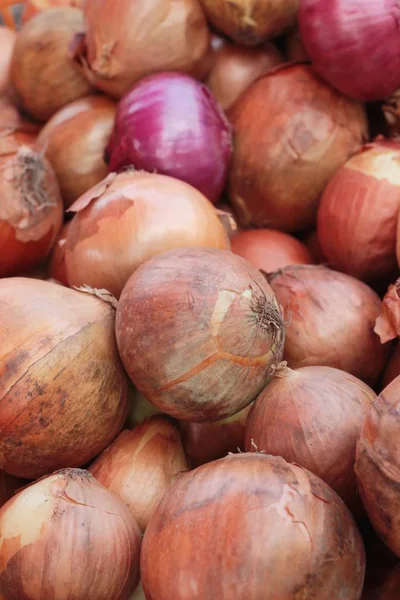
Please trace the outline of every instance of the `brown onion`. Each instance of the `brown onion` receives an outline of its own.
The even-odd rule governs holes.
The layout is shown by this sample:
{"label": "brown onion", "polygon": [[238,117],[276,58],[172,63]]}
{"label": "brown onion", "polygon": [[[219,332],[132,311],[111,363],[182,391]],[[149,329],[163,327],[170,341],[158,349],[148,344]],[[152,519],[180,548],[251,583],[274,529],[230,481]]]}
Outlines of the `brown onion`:
{"label": "brown onion", "polygon": [[146,598],[161,600],[212,599],[259,600],[303,599],[334,600],[359,600],[364,578],[365,560],[362,539],[346,506],[332,490],[317,477],[296,465],[290,465],[281,458],[255,454],[231,455],[200,467],[179,478],[169,490],[150,521],[142,544],[141,565],[142,583]]}
{"label": "brown onion", "polygon": [[11,59],[17,35],[15,31],[8,27],[0,25],[0,93],[4,92],[7,88],[9,84],[10,71]]}
{"label": "brown onion", "polygon": [[108,172],[107,166],[103,159],[104,149],[111,135],[115,115],[116,105],[112,100],[104,96],[91,96],[77,100],[58,111],[42,129],[37,140],[38,147],[42,148],[55,171],[59,181],[64,202],[67,208],[79,197],[107,176]]}
{"label": "brown onion", "polygon": [[122,97],[134,83],[145,76],[165,71],[180,71],[201,79],[210,67],[210,37],[205,18],[197,0],[135,0],[85,0],[85,10],[86,35],[76,40],[75,55],[76,61],[80,63],[88,80],[99,89],[115,97]]}
{"label": "brown onion", "polygon": [[26,23],[18,34],[11,65],[11,81],[19,97],[24,109],[39,120],[46,121],[60,109],[67,104],[89,93],[92,88],[68,55],[68,48],[72,37],[84,28],[83,14],[80,9],[66,7],[45,11],[37,15]]}
{"label": "brown onion", "polygon": [[6,473],[0,470],[0,508],[13,496],[18,489],[25,485],[24,481],[20,479]]}
{"label": "brown onion", "polygon": [[66,239],[70,223],[69,221],[63,227],[58,237],[51,254],[48,273],[52,279],[66,286],[68,286],[66,267],[65,262],[65,253]]}
{"label": "brown onion", "polygon": [[373,386],[376,382],[384,366],[389,348],[381,345],[380,340],[373,330],[381,305],[378,295],[365,284],[347,275],[331,270],[326,267],[309,265],[288,267],[271,275],[268,279],[279,303],[283,308],[288,322],[284,358],[293,369],[305,366],[319,365],[334,367],[348,372]]}
{"label": "brown onion", "polygon": [[128,171],[117,175],[112,173],[102,182],[83,195],[70,209],[76,214],[69,228],[65,252],[68,281],[71,286],[88,285],[99,288],[105,288],[118,297],[130,276],[140,264],[152,257],[171,248],[190,246],[201,246],[221,248],[230,248],[229,239],[215,209],[203,195],[188,184],[166,176],[151,173]]}
{"label": "brown onion", "polygon": [[261,75],[269,71],[274,67],[283,62],[283,57],[277,48],[272,44],[267,44],[263,47],[255,49],[226,43],[222,47],[216,54],[214,64],[206,80],[207,84],[216,99],[220,104],[224,110],[227,110],[252,83]]}
{"label": "brown onion", "polygon": [[63,205],[55,173],[46,159],[32,148],[35,138],[32,134],[19,132],[9,133],[3,131],[0,135],[0,277],[12,275],[35,266],[48,256],[62,225],[63,213]]}
{"label": "brown onion", "polygon": [[53,598],[59,600],[127,600],[139,582],[139,563],[141,540],[138,526],[124,505],[86,471],[78,469],[64,469],[27,487],[5,505],[0,512],[0,589],[7,600],[41,600]]}
{"label": "brown onion", "polygon": [[132,275],[124,289],[117,309],[116,332],[120,354],[131,380],[142,394],[161,410],[181,420],[198,422],[215,421],[234,414],[247,406],[271,378],[276,365],[281,359],[284,341],[284,325],[278,305],[268,283],[257,270],[244,260],[227,251],[201,248],[182,248],[164,253],[145,263]]}
{"label": "brown onion", "polygon": [[147,419],[133,430],[124,430],[117,438],[96,460],[91,466],[89,470],[98,481],[116,495],[129,509],[143,533],[153,512],[178,474],[188,470],[188,463],[184,452],[178,427],[167,418],[163,416],[154,416]]}
{"label": "brown onion", "polygon": [[377,335],[379,335],[380,339],[383,344],[400,336],[400,277],[394,285],[390,285],[381,305],[381,311],[376,321],[374,330]]}
{"label": "brown onion", "polygon": [[14,475],[30,479],[49,473],[59,467],[84,465],[106,447],[120,431],[127,415],[128,406],[126,377],[119,359],[114,336],[115,310],[107,303],[90,294],[82,293],[51,283],[34,279],[10,278],[0,280],[0,363],[2,367],[0,377],[0,468]]}
{"label": "brown onion", "polygon": [[359,504],[354,467],[357,440],[365,417],[376,395],[373,390],[357,378],[343,371],[324,366],[313,366],[294,370],[287,368],[278,371],[272,381],[258,397],[249,415],[246,426],[245,449],[249,451],[258,451],[277,456],[306,468],[322,479],[336,491],[351,509],[358,512]]}
{"label": "brown onion", "polygon": [[24,23],[40,12],[53,8],[62,7],[73,7],[83,9],[85,0],[26,0],[24,3],[24,9],[22,15],[22,22]]}
{"label": "brown onion", "polygon": [[230,197],[242,225],[266,226],[291,232],[314,226],[320,196],[329,180],[341,165],[353,154],[358,151],[367,137],[368,128],[365,110],[361,104],[341,95],[317,77],[309,65],[285,65],[259,78],[235,104],[228,115],[233,125],[235,136],[235,146],[230,178]]}
{"label": "brown onion", "polygon": [[380,278],[390,277],[395,272],[397,267],[395,254],[397,221],[400,205],[400,144],[382,140],[364,147],[362,151],[350,159],[331,179],[322,196],[318,212],[317,226],[318,236],[322,250],[332,267],[364,280],[371,281]]}
{"label": "brown onion", "polygon": [[400,342],[398,341],[388,364],[383,375],[382,382],[382,390],[393,381],[396,377],[400,375]]}
{"label": "brown onion", "polygon": [[285,41],[285,54],[286,58],[289,62],[296,61],[310,61],[300,35],[298,28],[297,28],[287,34]]}
{"label": "brown onion", "polygon": [[242,231],[231,239],[232,252],[241,256],[250,262],[253,266],[266,272],[273,272],[288,265],[301,264],[313,264],[314,260],[307,248],[297,239],[290,235],[276,230],[268,229],[254,229],[252,230]]}

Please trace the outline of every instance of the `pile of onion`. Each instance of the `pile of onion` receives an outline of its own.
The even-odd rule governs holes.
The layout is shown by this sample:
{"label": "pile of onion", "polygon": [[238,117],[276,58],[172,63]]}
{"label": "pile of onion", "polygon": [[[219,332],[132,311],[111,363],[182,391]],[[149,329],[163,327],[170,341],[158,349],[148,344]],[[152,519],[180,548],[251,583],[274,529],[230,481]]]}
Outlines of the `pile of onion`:
{"label": "pile of onion", "polygon": [[17,35],[15,31],[8,27],[0,25],[0,49],[1,47],[0,56],[0,93],[1,93],[7,90],[9,83],[11,59]]}
{"label": "pile of onion", "polygon": [[0,280],[0,362],[2,366],[0,398],[0,469],[17,476],[32,479],[66,466],[81,466],[91,460],[111,442],[122,428],[128,412],[127,379],[119,358],[114,336],[115,310],[110,304],[91,294],[79,292],[53,283],[27,278],[6,278]]}
{"label": "pile of onion", "polygon": [[166,252],[144,263],[130,278],[122,294],[117,308],[116,335],[121,358],[131,379],[139,391],[151,402],[166,413],[181,420],[198,422],[215,421],[234,414],[247,406],[269,381],[282,356],[285,333],[283,320],[273,292],[261,273],[244,260],[228,251],[198,248],[184,248]]}
{"label": "pile of onion", "polygon": [[104,96],[89,96],[78,100],[66,106],[56,113],[42,129],[37,139],[37,147],[43,151],[55,170],[60,186],[65,206],[68,207],[85,192],[106,177],[108,170],[103,158],[104,149],[110,138],[114,122],[116,107],[115,102]]}
{"label": "pile of onion", "polygon": [[319,79],[309,65],[291,64],[279,68],[259,78],[241,97],[232,108],[228,115],[233,125],[235,146],[230,177],[230,196],[242,225],[266,226],[288,231],[298,231],[314,225],[320,196],[329,180],[351,155],[358,151],[367,138],[368,128],[365,112],[361,104],[343,96]]}
{"label": "pile of onion", "polygon": [[347,275],[329,269],[323,266],[310,265],[287,267],[269,276],[268,280],[287,319],[287,329],[284,358],[293,369],[305,366],[319,365],[334,367],[352,374],[372,386],[375,384],[384,366],[389,349],[381,344],[379,338],[374,332],[375,321],[380,312],[381,302],[377,294],[365,284]]}
{"label": "pile of onion", "polygon": [[49,277],[63,285],[68,286],[68,282],[65,261],[65,252],[66,240],[70,222],[67,222],[63,227],[57,239],[52,251],[49,264],[48,273]]}
{"label": "pile of onion", "polygon": [[282,458],[255,454],[238,454],[210,463],[181,476],[172,486],[156,510],[147,528],[142,547],[141,562],[141,577],[146,598],[184,600],[190,598],[246,598],[267,600],[301,598],[359,600],[364,580],[365,560],[362,539],[348,509],[338,496],[319,478],[298,466],[286,463]]}
{"label": "pile of onion", "polygon": [[40,12],[54,8],[67,6],[72,7],[83,9],[84,4],[85,0],[26,0],[24,3],[24,9],[22,15],[22,22],[24,23]]}
{"label": "pile of onion", "polygon": [[23,490],[0,510],[0,589],[5,598],[12,600],[27,598],[31,600],[43,600],[47,598],[66,598],[76,600],[128,600],[139,581],[139,567],[141,540],[138,526],[126,507],[112,494],[95,480],[89,472],[78,469],[64,469],[38,481]]}
{"label": "pile of onion", "polygon": [[124,167],[129,166],[174,177],[192,185],[200,191],[211,201],[215,203],[219,198],[225,184],[232,152],[232,138],[230,126],[221,108],[205,85],[182,73],[160,73],[144,79],[134,86],[123,98],[118,105],[113,132],[105,153],[111,171],[119,171]]}
{"label": "pile of onion", "polygon": [[84,24],[82,11],[76,8],[65,7],[46,11],[40,13],[26,23],[18,34],[11,63],[11,81],[18,95],[23,108],[36,118],[42,121],[46,121],[65,105],[90,93],[91,87],[67,53],[72,37],[84,29]]}
{"label": "pile of onion", "polygon": [[127,171],[117,175],[112,173],[102,182],[90,190],[71,206],[71,211],[76,213],[69,228],[65,250],[65,257],[68,280],[71,286],[87,285],[108,290],[118,298],[126,282],[138,266],[150,258],[168,249],[189,246],[200,246],[230,249],[229,238],[218,217],[217,211],[203,195],[191,186],[173,178],[151,173]]}

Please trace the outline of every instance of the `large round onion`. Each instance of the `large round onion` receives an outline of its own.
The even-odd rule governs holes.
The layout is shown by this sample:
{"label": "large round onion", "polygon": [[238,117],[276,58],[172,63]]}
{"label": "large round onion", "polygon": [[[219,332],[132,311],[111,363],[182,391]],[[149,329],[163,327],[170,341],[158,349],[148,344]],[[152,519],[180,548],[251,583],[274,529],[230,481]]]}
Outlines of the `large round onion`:
{"label": "large round onion", "polygon": [[69,207],[76,199],[107,176],[108,170],[103,158],[104,149],[111,135],[116,109],[115,103],[110,99],[104,96],[90,96],[78,100],[66,106],[56,113],[42,129],[37,140],[38,147],[42,148],[53,167],[58,177],[65,206]]}
{"label": "large round onion", "polygon": [[0,25],[0,93],[4,92],[7,88],[9,84],[10,70],[11,60],[16,38],[16,32],[8,27]]}
{"label": "large round onion", "polygon": [[40,280],[20,278],[9,278],[0,280],[0,399],[0,468],[14,475],[30,479],[46,474],[60,467],[84,465],[106,447],[122,428],[128,409],[127,380],[118,356],[114,335],[115,311],[109,304],[93,296]]}
{"label": "large round onion", "polygon": [[69,6],[78,8],[82,9],[84,5],[85,0],[26,0],[24,3],[24,9],[22,15],[22,22],[24,23],[30,19],[38,13],[52,8]]}
{"label": "large round onion", "polygon": [[141,567],[142,584],[147,598],[162,600],[185,600],[189,598],[250,600],[305,599],[331,600],[335,599],[360,600],[365,566],[364,550],[361,537],[347,508],[337,495],[319,478],[297,466],[288,464],[281,458],[255,454],[241,454],[227,457],[203,466],[180,477],[167,493],[149,523],[142,546]]}
{"label": "large round onion", "polygon": [[76,213],[68,231],[65,256],[69,284],[77,286],[85,284],[99,288],[105,288],[118,297],[129,277],[139,265],[148,259],[168,249],[189,246],[200,246],[222,248],[230,248],[229,238],[214,208],[202,194],[186,183],[162,175],[130,171],[118,175],[112,174],[81,197],[70,209]]}
{"label": "large round onion", "polygon": [[264,277],[246,261],[227,251],[198,248],[184,248],[166,252],[143,264],[130,278],[122,294],[117,310],[116,333],[119,350],[126,369],[135,385],[144,396],[163,411],[178,419],[197,422],[218,420],[234,414],[249,404],[271,378],[276,365],[281,359],[284,341],[284,325],[278,305],[272,292]]}
{"label": "large round onion", "polygon": [[205,85],[184,74],[178,73],[161,73],[144,79],[134,86],[123,98],[118,106],[112,137],[106,149],[106,153],[111,171],[120,171],[123,167],[131,165],[136,168],[171,176],[191,184],[213,202],[218,200],[225,184],[232,152],[232,136],[230,126],[222,110]]}
{"label": "large round onion", "polygon": [[288,322],[284,358],[293,369],[305,366],[320,365],[338,368],[354,375],[372,386],[377,380],[384,366],[388,351],[387,346],[382,346],[378,337],[374,332],[375,320],[379,314],[381,303],[377,294],[365,284],[349,276],[324,267],[311,265],[288,267],[270,276],[269,281],[279,303],[283,308]]}
{"label": "large round onion", "polygon": [[235,144],[230,179],[230,196],[243,225],[266,226],[289,231],[294,231],[313,226],[320,196],[329,180],[341,165],[353,154],[358,151],[367,137],[367,123],[364,109],[360,104],[339,94],[332,88],[315,76],[309,65],[286,65],[259,78],[235,104],[229,114],[235,132]]}
{"label": "large round onion", "polygon": [[39,120],[46,121],[61,108],[67,104],[89,93],[91,86],[68,55],[68,49],[72,36],[81,31],[84,27],[83,15],[80,9],[66,7],[45,11],[37,15],[23,26],[17,37],[11,65],[11,81],[18,94],[24,109]]}
{"label": "large round onion", "polygon": [[56,599],[61,600],[128,600],[139,580],[139,562],[141,541],[138,526],[126,507],[112,494],[102,486],[86,471],[75,469],[65,469],[38,481],[22,491],[5,505],[0,512],[0,590],[7,600],[27,599],[32,600]]}
{"label": "large round onion", "polygon": [[273,380],[258,397],[248,417],[246,428],[245,447],[247,451],[258,451],[277,456],[306,468],[322,479],[338,493],[351,509],[359,510],[359,502],[354,471],[356,445],[364,419],[376,395],[370,387],[348,373],[328,367],[314,366],[293,370],[288,368],[278,371]]}
{"label": "large round onion", "polygon": [[397,221],[400,205],[400,143],[380,141],[366,146],[361,152],[350,159],[332,178],[323,194],[318,213],[317,226],[319,240],[323,251],[332,267],[364,280],[371,281],[389,276],[396,272],[396,258],[395,254]]}
{"label": "large round onion", "polygon": [[169,71],[180,71],[201,79],[210,67],[210,36],[205,18],[197,0],[135,0],[85,0],[85,9],[86,35],[76,44],[76,60],[80,62],[88,79],[98,88],[115,97],[122,97],[136,81],[150,74]]}

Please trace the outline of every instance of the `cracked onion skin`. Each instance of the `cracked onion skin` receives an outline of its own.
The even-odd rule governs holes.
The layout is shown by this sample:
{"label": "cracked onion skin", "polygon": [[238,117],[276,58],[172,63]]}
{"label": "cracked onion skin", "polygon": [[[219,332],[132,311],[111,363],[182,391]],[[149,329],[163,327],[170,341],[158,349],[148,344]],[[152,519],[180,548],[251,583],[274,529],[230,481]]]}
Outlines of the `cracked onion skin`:
{"label": "cracked onion skin", "polygon": [[138,526],[126,507],[112,494],[95,480],[89,472],[79,469],[64,469],[40,480],[24,489],[0,510],[0,590],[6,600],[89,600],[128,600],[139,581],[139,563],[141,538]]}
{"label": "cracked onion skin", "polygon": [[309,472],[280,458],[257,454],[241,454],[229,456],[200,467],[179,478],[169,490],[150,521],[144,537],[141,558],[141,573],[143,589],[148,600],[202,600],[210,598],[237,600],[296,600],[314,598],[320,600],[359,600],[364,579],[365,559],[362,539],[348,509],[338,496],[321,480]]}
{"label": "cracked onion skin", "polygon": [[285,329],[280,310],[271,289],[259,271],[242,258],[224,250],[196,248],[183,248],[166,252],[146,262],[132,275],[124,289],[117,308],[116,333],[119,351],[128,374],[137,388],[147,399],[164,412],[180,420],[197,422],[216,421],[234,414],[247,406],[268,382],[282,357]]}

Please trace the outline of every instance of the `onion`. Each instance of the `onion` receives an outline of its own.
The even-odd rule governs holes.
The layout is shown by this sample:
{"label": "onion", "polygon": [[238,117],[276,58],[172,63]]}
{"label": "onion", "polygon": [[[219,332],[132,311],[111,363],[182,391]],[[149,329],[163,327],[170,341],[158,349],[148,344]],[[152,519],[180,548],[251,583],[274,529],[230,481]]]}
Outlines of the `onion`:
{"label": "onion", "polygon": [[0,508],[13,496],[17,489],[23,486],[24,484],[23,480],[19,479],[4,472],[0,470]]}
{"label": "onion", "polygon": [[51,278],[63,285],[68,286],[66,267],[65,262],[65,252],[66,240],[70,222],[68,222],[63,227],[57,239],[52,252],[48,271]]}
{"label": "onion", "polygon": [[320,479],[296,465],[290,465],[280,458],[253,454],[231,455],[201,467],[179,478],[169,490],[150,521],[142,544],[141,567],[142,583],[146,598],[161,600],[172,598],[176,600],[223,598],[268,600],[304,598],[359,600],[363,583],[365,563],[362,539],[347,508],[337,495]]}
{"label": "onion", "polygon": [[77,39],[75,54],[76,60],[80,62],[87,77],[97,88],[115,97],[122,97],[135,82],[144,77],[156,73],[170,71],[180,71],[201,79],[210,67],[210,37],[205,18],[197,0],[135,0],[85,0],[86,35],[81,39]]}
{"label": "onion", "polygon": [[79,469],[65,469],[39,481],[26,488],[4,506],[0,512],[0,589],[8,600],[24,599],[41,600],[53,598],[59,600],[127,600],[139,582],[139,562],[141,541],[138,527],[126,507],[87,472]]}
{"label": "onion", "polygon": [[319,240],[323,251],[332,267],[364,280],[371,281],[381,278],[389,277],[395,273],[397,267],[395,254],[397,221],[400,205],[400,144],[382,141],[365,146],[361,152],[350,159],[332,178],[323,194],[318,212],[317,227]]}
{"label": "onion", "polygon": [[259,78],[235,104],[229,114],[235,132],[235,143],[230,180],[230,196],[242,225],[266,226],[289,231],[296,231],[313,226],[320,196],[329,180],[337,170],[353,153],[357,152],[367,137],[367,122],[365,112],[361,105],[340,95],[316,77],[309,65],[285,65]]}
{"label": "onion", "polygon": [[377,317],[374,330],[383,344],[398,337],[400,334],[400,277],[394,285],[390,285],[388,290],[382,302],[380,315]]}
{"label": "onion", "polygon": [[258,397],[248,417],[246,428],[245,448],[248,452],[255,450],[282,457],[289,462],[295,463],[309,470],[322,479],[335,490],[355,513],[359,511],[359,498],[357,493],[354,466],[357,440],[365,417],[376,395],[366,384],[349,374],[329,367],[315,366],[293,370],[286,368],[277,372],[273,380]]}
{"label": "onion", "polygon": [[78,9],[72,8],[57,8],[40,13],[24,25],[17,37],[11,65],[11,81],[19,97],[24,109],[39,120],[46,121],[62,107],[90,92],[91,87],[74,63],[68,56],[68,47],[72,36],[81,31],[84,25],[82,12]]}
{"label": "onion", "polygon": [[109,290],[117,298],[130,276],[139,265],[150,258],[168,249],[187,246],[201,246],[221,248],[230,248],[229,239],[213,207],[202,194],[187,184],[166,176],[141,172],[124,172],[117,176],[113,174],[82,196],[71,208],[76,214],[69,228],[65,253],[68,281],[71,286],[88,285]]}
{"label": "onion", "polygon": [[17,476],[32,479],[48,473],[64,465],[81,466],[91,460],[113,440],[123,426],[128,411],[127,380],[118,356],[114,335],[115,311],[109,304],[93,296],[40,280],[20,278],[0,279],[0,363],[2,367],[0,379],[0,469]]}
{"label": "onion", "polygon": [[24,9],[22,15],[22,19],[23,23],[24,23],[40,12],[54,8],[67,6],[72,7],[83,9],[85,0],[26,0],[24,3]]}
{"label": "onion", "polygon": [[391,94],[396,88],[400,87],[400,40],[398,34],[398,0],[378,1],[370,1],[366,11],[366,4],[361,0],[337,0],[333,2],[326,0],[299,0],[299,26],[303,42],[317,72],[341,92],[362,101],[380,100]]}
{"label": "onion", "polygon": [[390,360],[383,375],[382,382],[382,390],[397,377],[400,375],[400,344],[398,341],[394,350]]}
{"label": "onion", "polygon": [[305,366],[320,365],[334,367],[349,373],[374,386],[384,366],[388,351],[387,347],[381,345],[378,337],[373,331],[376,319],[380,311],[381,303],[377,294],[365,284],[349,276],[329,269],[323,266],[290,266],[269,276],[268,280],[288,320],[284,358],[293,369]]}
{"label": "onion", "polygon": [[282,355],[285,334],[283,320],[274,296],[267,282],[257,270],[244,260],[227,251],[199,248],[182,248],[164,253],[145,263],[132,275],[123,291],[117,310],[116,332],[119,351],[127,372],[137,388],[149,401],[168,414],[181,420],[198,422],[219,420],[244,409],[269,381]]}
{"label": "onion", "polygon": [[118,437],[97,459],[90,468],[90,471],[97,480],[117,496],[129,509],[142,531],[146,529],[149,519],[176,476],[180,473],[189,470],[178,428],[170,420],[163,416],[153,416],[146,420],[132,431],[124,430]]}
{"label": "onion", "polygon": [[9,84],[10,68],[12,55],[17,35],[15,31],[8,27],[0,25],[0,93],[4,92],[7,88]]}
{"label": "onion", "polygon": [[127,166],[132,165],[136,168],[171,176],[191,184],[213,202],[218,200],[225,183],[232,151],[231,128],[224,114],[205,85],[184,74],[176,73],[161,73],[144,79],[131,89],[121,101],[118,106],[113,133],[106,150],[110,171],[118,171]]}
{"label": "onion", "polygon": [[294,61],[308,61],[309,59],[299,32],[298,28],[294,28],[286,37],[285,42],[285,54],[286,58],[289,62]]}
{"label": "onion", "polygon": [[91,96],[77,100],[58,111],[42,129],[37,140],[38,147],[43,148],[58,177],[65,206],[69,207],[76,199],[107,176],[108,170],[103,158],[104,149],[111,135],[115,114],[116,107],[113,101],[103,96]]}
{"label": "onion", "polygon": [[267,39],[275,38],[295,24],[299,0],[201,0],[207,16],[215,27],[239,43],[250,45],[258,45]]}
{"label": "onion", "polygon": [[267,272],[273,272],[288,265],[301,264],[311,264],[314,262],[310,253],[304,245],[294,237],[279,231],[268,229],[253,229],[255,230],[242,231],[232,238],[231,242],[232,248],[232,252],[241,256],[250,262],[254,266]]}
{"label": "onion", "polygon": [[31,134],[19,132],[7,134],[4,130],[0,137],[0,277],[12,275],[39,264],[49,253],[55,241],[62,224],[63,206],[55,173],[46,159],[32,148],[35,137]]}
{"label": "onion", "polygon": [[225,111],[230,108],[243,92],[261,75],[268,72],[277,65],[283,62],[283,57],[277,48],[272,44],[267,44],[263,47],[255,49],[231,44],[225,44],[216,54],[214,65],[206,80],[208,86],[216,99]]}

